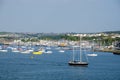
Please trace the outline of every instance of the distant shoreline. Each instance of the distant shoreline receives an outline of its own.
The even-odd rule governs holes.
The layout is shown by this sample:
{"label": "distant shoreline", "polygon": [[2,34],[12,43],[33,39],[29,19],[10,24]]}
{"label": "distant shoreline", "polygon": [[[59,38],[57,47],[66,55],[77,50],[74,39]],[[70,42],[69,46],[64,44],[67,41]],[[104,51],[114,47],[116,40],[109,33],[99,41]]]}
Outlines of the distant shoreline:
{"label": "distant shoreline", "polygon": [[105,52],[111,52],[111,53],[120,55],[120,50],[116,50],[105,48],[107,49],[100,50],[96,50],[94,51]]}

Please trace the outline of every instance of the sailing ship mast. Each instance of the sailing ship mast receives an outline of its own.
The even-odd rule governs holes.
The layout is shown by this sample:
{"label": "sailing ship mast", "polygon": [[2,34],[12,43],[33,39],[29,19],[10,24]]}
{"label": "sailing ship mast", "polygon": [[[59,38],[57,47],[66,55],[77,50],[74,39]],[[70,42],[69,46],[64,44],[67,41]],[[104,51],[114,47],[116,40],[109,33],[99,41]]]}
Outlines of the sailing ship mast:
{"label": "sailing ship mast", "polygon": [[74,60],[75,54],[74,56],[75,53],[74,48],[73,46],[73,62]]}
{"label": "sailing ship mast", "polygon": [[82,48],[81,43],[81,35],[80,38],[80,57],[79,55],[80,59],[76,61],[74,58],[75,57],[74,54],[74,46],[73,49],[73,60],[71,62],[70,60],[68,64],[71,65],[79,65],[77,66],[82,65],[88,65],[88,62],[83,62],[82,59],[82,55],[81,46]]}
{"label": "sailing ship mast", "polygon": [[96,56],[98,55],[94,53],[95,51],[94,52],[95,47],[94,49],[95,45],[94,40],[96,39],[93,39],[93,44],[91,50],[92,48],[92,54],[87,54],[87,56]]}
{"label": "sailing ship mast", "polygon": [[81,43],[81,35],[80,37],[80,62],[82,62],[82,55],[81,46],[82,48]]}

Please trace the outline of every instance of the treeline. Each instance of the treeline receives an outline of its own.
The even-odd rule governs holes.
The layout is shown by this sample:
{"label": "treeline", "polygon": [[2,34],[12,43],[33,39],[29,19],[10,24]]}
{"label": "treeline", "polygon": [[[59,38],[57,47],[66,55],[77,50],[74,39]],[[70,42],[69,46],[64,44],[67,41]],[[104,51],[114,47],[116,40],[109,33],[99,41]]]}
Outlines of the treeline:
{"label": "treeline", "polygon": [[[33,32],[33,34],[21,33],[14,33],[15,36],[0,37],[0,41],[4,41],[3,40],[7,41],[12,40],[10,41],[15,40],[20,40],[24,42],[28,42],[31,41],[32,42],[36,42],[40,40],[62,40],[75,41],[79,41],[79,39],[80,41],[79,36],[74,36],[65,34],[61,34],[49,33],[51,34],[47,33],[47,34],[42,33],[38,33],[34,34]],[[107,36],[104,35],[104,34],[100,36],[95,37],[97,36],[88,37],[90,36],[82,37],[82,40],[93,41],[93,39],[96,43],[100,42],[102,45],[111,45],[113,42],[120,41],[120,37],[114,37],[113,39],[113,34],[112,33],[114,32],[110,31],[112,32],[105,32],[110,34]],[[0,32],[0,34],[10,34],[5,32],[4,32]],[[115,31],[118,32],[117,35],[120,31]],[[13,33],[9,33],[12,34],[13,36]]]}

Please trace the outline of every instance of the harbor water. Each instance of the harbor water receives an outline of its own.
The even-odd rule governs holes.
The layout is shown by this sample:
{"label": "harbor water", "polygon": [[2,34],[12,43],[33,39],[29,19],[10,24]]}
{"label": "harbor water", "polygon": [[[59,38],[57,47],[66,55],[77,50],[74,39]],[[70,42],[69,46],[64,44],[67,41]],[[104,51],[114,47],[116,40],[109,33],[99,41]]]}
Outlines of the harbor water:
{"label": "harbor water", "polygon": [[99,55],[98,56],[94,56],[88,57],[89,65],[87,66],[69,66],[68,63],[72,58],[72,52],[71,50],[67,50],[63,53],[61,53],[56,50],[54,50],[52,54],[44,54],[40,55],[26,54],[19,53],[5,52],[0,52],[0,80],[120,80],[120,55],[115,55],[111,53],[103,52],[95,52]]}

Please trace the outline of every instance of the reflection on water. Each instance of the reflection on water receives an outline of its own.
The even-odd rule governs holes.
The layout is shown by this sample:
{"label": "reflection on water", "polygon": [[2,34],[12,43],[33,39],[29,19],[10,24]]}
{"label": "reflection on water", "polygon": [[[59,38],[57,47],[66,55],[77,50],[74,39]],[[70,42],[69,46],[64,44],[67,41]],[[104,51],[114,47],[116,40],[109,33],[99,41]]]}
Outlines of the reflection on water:
{"label": "reflection on water", "polygon": [[70,66],[68,65],[68,61],[71,60],[71,55],[73,54],[69,51],[64,52],[66,53],[58,53],[57,51],[53,51],[53,53],[51,54],[34,55],[30,54],[11,53],[0,53],[0,80],[120,80],[120,56],[118,55],[114,55],[111,53],[104,53],[100,52],[96,53],[99,55],[96,57],[88,57],[89,63],[89,65],[85,67],[77,66]]}

